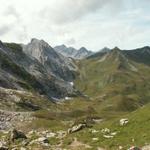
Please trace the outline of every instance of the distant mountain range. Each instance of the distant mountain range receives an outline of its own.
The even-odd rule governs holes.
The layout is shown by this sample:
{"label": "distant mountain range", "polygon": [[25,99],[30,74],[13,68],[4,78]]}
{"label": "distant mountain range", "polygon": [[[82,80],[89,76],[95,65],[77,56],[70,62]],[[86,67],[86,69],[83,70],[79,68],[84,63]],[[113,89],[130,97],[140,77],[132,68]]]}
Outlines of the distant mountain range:
{"label": "distant mountain range", "polygon": [[93,52],[88,50],[84,47],[82,47],[78,50],[72,47],[68,47],[64,45],[62,45],[54,47],[55,50],[63,55],[67,57],[70,57],[76,59],[82,59],[87,57],[93,54]]}
{"label": "distant mountain range", "polygon": [[[28,44],[6,43],[0,41],[0,138],[1,140],[0,149],[10,149],[18,148],[35,149],[56,149],[60,148],[73,149],[86,149],[85,145],[90,145],[86,148],[99,149],[101,147],[111,150],[122,149],[127,149],[132,145],[140,145],[142,146],[149,145],[150,133],[150,119],[149,115],[150,111],[150,50],[148,46],[132,50],[122,50],[117,47],[110,49],[106,47],[96,52],[91,52],[83,48],[77,50],[63,46],[52,48],[48,43],[43,40],[39,40],[34,38]],[[22,134],[27,135],[27,139],[22,139]],[[12,137],[17,137],[13,142]],[[16,129],[14,133],[14,126]],[[122,123],[123,120],[127,121]]]}
{"label": "distant mountain range", "polygon": [[[64,45],[59,46],[52,48],[49,44],[42,40],[32,39],[27,45],[12,43],[4,43],[0,42],[0,86],[5,88],[32,91],[37,92],[41,95],[44,95],[51,99],[56,99],[63,98],[69,96],[77,96],[80,92],[80,94],[85,92],[88,96],[93,92],[95,92],[106,88],[110,88],[112,83],[113,83],[114,88],[116,83],[122,88],[127,85],[126,82],[128,82],[128,86],[131,87],[136,84],[140,90],[145,89],[145,94],[149,85],[146,86],[142,85],[146,82],[148,83],[149,76],[150,54],[150,47],[145,47],[133,50],[121,50],[117,47],[112,50],[106,47],[99,51],[94,53],[90,51],[83,47],[78,50],[70,47],[68,48]],[[139,95],[140,92],[137,90],[131,90]],[[144,80],[142,84],[140,84],[140,80]],[[80,61],[76,61],[77,58]],[[134,81],[131,82],[133,79],[134,76]]]}

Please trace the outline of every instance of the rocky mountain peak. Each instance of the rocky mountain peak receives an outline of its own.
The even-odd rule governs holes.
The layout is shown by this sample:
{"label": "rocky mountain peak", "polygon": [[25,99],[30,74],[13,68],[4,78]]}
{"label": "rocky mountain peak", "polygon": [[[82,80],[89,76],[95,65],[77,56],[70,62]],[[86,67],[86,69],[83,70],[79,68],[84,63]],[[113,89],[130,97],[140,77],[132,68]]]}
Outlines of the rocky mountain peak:
{"label": "rocky mountain peak", "polygon": [[53,56],[54,58],[58,56],[57,55],[53,48],[46,42],[43,40],[39,40],[34,38],[30,40],[32,41],[31,42],[23,47],[23,51],[27,54],[30,55],[38,60],[43,64],[44,64],[44,63],[47,59],[49,57]]}
{"label": "rocky mountain peak", "polygon": [[4,45],[0,39],[0,47],[3,47]]}
{"label": "rocky mountain peak", "polygon": [[121,50],[117,47],[113,48],[110,52],[110,56],[111,55],[115,57],[121,57],[123,55]]}
{"label": "rocky mountain peak", "polygon": [[73,78],[73,74],[72,71],[74,71],[74,66],[70,59],[58,53],[47,43],[44,40],[32,39],[30,43],[23,47],[23,51],[27,54],[35,58],[41,63],[43,64],[49,73],[59,77],[66,80],[71,80]]}
{"label": "rocky mountain peak", "polygon": [[78,50],[81,52],[87,52],[88,50],[84,47],[82,47]]}
{"label": "rocky mountain peak", "polygon": [[63,44],[59,46],[62,46],[60,47],[67,48],[67,46]]}
{"label": "rocky mountain peak", "polygon": [[46,42],[44,40],[40,40],[35,38],[32,38],[30,43],[32,44],[36,44],[47,47],[50,47],[50,45]]}
{"label": "rocky mountain peak", "polygon": [[148,46],[146,46],[142,48],[142,52],[145,53],[146,53],[150,54],[150,47]]}
{"label": "rocky mountain peak", "polygon": [[107,47],[105,47],[101,49],[100,52],[105,53],[105,52],[109,52],[111,50]]}
{"label": "rocky mountain peak", "polygon": [[1,40],[0,41],[0,45],[2,45],[3,44]]}
{"label": "rocky mountain peak", "polygon": [[90,55],[92,52],[87,50],[85,47],[82,47],[78,50],[72,47],[66,47],[65,45],[62,45],[54,47],[55,50],[61,54],[67,57],[71,57],[75,59],[81,59],[86,57]]}
{"label": "rocky mountain peak", "polygon": [[111,50],[114,51],[122,51],[117,47],[115,47]]}

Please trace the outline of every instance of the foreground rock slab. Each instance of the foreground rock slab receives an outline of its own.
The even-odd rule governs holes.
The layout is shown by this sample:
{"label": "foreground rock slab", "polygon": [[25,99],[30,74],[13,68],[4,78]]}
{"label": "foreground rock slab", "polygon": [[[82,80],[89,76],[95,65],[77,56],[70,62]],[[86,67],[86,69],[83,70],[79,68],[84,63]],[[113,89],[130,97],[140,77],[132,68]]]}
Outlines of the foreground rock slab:
{"label": "foreground rock slab", "polygon": [[79,124],[72,127],[73,128],[68,129],[68,134],[76,132],[86,127],[88,125],[84,124]]}

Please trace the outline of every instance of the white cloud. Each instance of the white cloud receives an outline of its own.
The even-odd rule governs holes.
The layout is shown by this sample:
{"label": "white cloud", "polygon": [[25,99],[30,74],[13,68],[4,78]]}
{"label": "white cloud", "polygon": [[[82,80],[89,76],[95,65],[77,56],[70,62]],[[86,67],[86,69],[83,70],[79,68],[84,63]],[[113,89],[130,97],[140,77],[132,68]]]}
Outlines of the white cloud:
{"label": "white cloud", "polygon": [[150,42],[149,38],[150,28],[149,29],[150,21],[150,11],[149,7],[150,1],[148,0],[82,0],[14,0],[8,1],[4,0],[0,0],[1,4],[0,9],[0,18],[1,22],[0,27],[0,40],[6,41],[23,42],[27,42],[33,37],[46,40],[48,42],[53,45],[61,44],[65,44],[77,47],[85,46],[89,49],[96,50],[100,49],[105,46],[111,47],[118,46],[125,49],[134,48],[140,46],[148,45]]}
{"label": "white cloud", "polygon": [[40,15],[46,18],[46,19],[50,18],[54,23],[59,24],[77,20],[90,13],[93,12],[98,11],[96,10],[104,6],[108,1],[106,0],[63,0],[60,2],[59,0],[59,3],[52,3],[55,5],[49,5],[45,7],[40,11]]}

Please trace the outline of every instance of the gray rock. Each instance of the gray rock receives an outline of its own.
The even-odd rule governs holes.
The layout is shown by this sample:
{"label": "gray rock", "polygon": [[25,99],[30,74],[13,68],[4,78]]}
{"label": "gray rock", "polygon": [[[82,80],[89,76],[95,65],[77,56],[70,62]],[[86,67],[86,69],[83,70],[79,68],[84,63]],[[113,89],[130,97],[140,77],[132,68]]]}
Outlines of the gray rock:
{"label": "gray rock", "polygon": [[32,39],[30,43],[27,45],[23,47],[23,50],[26,54],[35,58],[42,64],[43,64],[46,69],[49,73],[59,77],[67,81],[72,81],[72,79],[74,79],[73,71],[77,70],[76,69],[76,66],[74,66],[73,62],[69,59],[56,52],[49,44],[42,40],[34,39]]}
{"label": "gray rock", "polygon": [[[54,99],[52,100],[57,100],[57,98],[63,98],[70,95],[74,95],[76,92],[76,91],[72,85],[69,83],[72,82],[74,80],[77,69],[78,69],[73,60],[62,55],[58,53],[47,43],[45,41],[36,39],[32,39],[30,43],[28,45],[24,45],[23,47],[23,51],[29,56],[31,56],[39,62],[43,67],[45,69],[44,73],[42,73],[43,79],[43,80],[47,79],[46,80],[43,84],[45,85],[43,86],[49,86],[45,88],[47,88],[47,93]],[[47,76],[43,76],[45,73],[46,75]],[[50,81],[48,80],[51,79]]]}
{"label": "gray rock", "polygon": [[30,142],[30,145],[35,144],[40,144],[44,146],[49,146],[49,140],[45,137],[39,137],[39,138],[34,140]]}
{"label": "gray rock", "polygon": [[49,143],[48,139],[45,137],[41,137],[39,138],[35,141],[42,143]]}
{"label": "gray rock", "polygon": [[120,119],[120,126],[124,126],[124,125],[128,124],[129,120],[126,118],[122,118],[124,119]]}
{"label": "gray rock", "polygon": [[73,128],[68,129],[68,134],[76,132],[80,130],[81,130],[87,126],[86,124],[79,124],[72,127]]}

